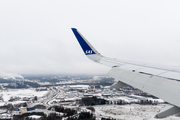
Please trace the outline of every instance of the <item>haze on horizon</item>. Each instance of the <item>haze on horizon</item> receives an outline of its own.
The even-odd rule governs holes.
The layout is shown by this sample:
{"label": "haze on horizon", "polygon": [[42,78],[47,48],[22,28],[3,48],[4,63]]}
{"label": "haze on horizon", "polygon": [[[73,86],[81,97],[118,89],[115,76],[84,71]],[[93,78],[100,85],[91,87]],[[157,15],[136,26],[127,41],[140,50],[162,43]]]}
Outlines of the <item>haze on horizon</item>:
{"label": "haze on horizon", "polygon": [[0,1],[0,42],[0,76],[6,73],[33,74],[106,74],[110,69],[104,66],[95,63],[86,58],[70,28],[74,27],[78,29],[93,46],[104,56],[134,61],[169,65],[180,66],[179,46],[180,42],[180,6],[179,8],[180,1],[171,1],[161,0],[157,1],[153,0],[152,1],[132,0],[127,1],[113,0],[115,1],[104,0],[94,1],[96,0],[87,1],[79,0],[73,1],[75,0],[60,1],[56,0],[50,1],[46,0],[40,1],[33,0],[29,1],[19,0],[14,1]]}

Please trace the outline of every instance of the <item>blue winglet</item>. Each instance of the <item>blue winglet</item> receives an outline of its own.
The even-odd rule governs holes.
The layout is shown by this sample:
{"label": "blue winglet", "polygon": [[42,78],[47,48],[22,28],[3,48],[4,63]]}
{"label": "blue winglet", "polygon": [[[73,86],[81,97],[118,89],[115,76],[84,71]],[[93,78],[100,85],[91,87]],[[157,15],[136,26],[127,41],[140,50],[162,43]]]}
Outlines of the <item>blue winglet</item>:
{"label": "blue winglet", "polygon": [[87,43],[89,42],[80,34],[76,28],[71,28],[79,43],[81,47],[86,55],[96,54],[94,50],[93,51],[93,47],[89,44],[91,43]]}

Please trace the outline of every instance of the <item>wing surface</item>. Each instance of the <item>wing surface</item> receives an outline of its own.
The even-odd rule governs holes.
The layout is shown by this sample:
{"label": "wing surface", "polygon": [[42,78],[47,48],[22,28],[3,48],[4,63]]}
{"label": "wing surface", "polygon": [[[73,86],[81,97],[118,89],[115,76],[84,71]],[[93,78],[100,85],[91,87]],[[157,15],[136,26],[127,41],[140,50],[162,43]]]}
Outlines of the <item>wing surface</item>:
{"label": "wing surface", "polygon": [[[172,104],[178,108],[180,107],[180,71],[177,67],[165,66],[153,64],[142,63],[123,60],[120,60],[112,58],[105,57],[98,53],[96,49],[92,47],[92,46],[81,34],[76,28],[72,28],[72,30],[76,37],[85,54],[87,57],[95,62],[102,64],[106,66],[111,67],[111,69],[108,74],[110,76],[123,83],[123,84],[127,84],[137,88],[145,92],[149,93],[162,99],[167,102],[171,103]],[[180,109],[178,109],[177,112],[179,111],[180,113]]]}

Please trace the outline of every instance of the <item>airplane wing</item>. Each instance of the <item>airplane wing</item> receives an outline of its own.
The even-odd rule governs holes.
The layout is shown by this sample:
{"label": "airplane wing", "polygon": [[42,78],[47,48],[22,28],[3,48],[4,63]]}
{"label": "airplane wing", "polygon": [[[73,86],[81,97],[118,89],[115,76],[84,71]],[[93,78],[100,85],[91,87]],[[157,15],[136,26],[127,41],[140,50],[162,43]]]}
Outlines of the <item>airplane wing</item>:
{"label": "airplane wing", "polygon": [[82,49],[87,57],[95,62],[102,64],[111,68],[111,69],[107,75],[114,78],[118,82],[111,86],[114,87],[120,87],[126,85],[130,85],[143,91],[153,95],[164,100],[165,101],[172,104],[167,106],[163,109],[160,112],[157,116],[158,118],[164,117],[175,114],[179,112],[180,112],[180,69],[174,67],[158,65],[153,64],[141,63],[123,60],[120,60],[106,57],[100,54],[85,38],[76,28],[72,28],[72,30],[78,41]]}

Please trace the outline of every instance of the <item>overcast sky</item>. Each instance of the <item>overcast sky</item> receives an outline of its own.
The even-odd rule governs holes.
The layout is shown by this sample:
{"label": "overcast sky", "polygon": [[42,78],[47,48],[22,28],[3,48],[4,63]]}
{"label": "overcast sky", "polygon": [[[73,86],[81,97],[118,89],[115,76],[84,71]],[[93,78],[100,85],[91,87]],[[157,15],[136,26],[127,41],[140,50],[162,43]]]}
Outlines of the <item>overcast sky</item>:
{"label": "overcast sky", "polygon": [[60,74],[66,73],[71,74],[105,74],[111,69],[105,66],[100,65],[91,61],[85,56],[71,30],[72,27],[77,28],[96,49],[104,56],[134,61],[160,64],[180,66],[180,1],[178,0],[151,0],[147,1],[141,0],[47,0],[17,0],[13,1],[1,0],[0,3],[0,73],[8,73],[45,74],[49,73]]}

